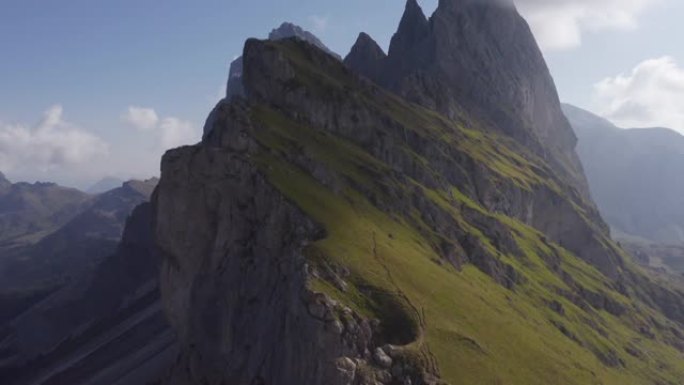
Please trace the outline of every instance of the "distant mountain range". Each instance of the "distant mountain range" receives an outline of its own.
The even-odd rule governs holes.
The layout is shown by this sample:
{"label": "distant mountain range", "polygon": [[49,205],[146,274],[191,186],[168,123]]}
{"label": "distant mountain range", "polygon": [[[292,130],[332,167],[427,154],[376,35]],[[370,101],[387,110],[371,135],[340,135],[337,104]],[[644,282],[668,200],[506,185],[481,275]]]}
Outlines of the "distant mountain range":
{"label": "distant mountain range", "polygon": [[62,187],[52,183],[12,183],[2,176],[0,180],[0,284],[0,325],[70,281],[95,268],[107,257],[116,251],[127,218],[136,206],[148,200],[158,180],[130,181],[113,190],[95,196],[73,189]]}
{"label": "distant mountain range", "polygon": [[125,181],[118,178],[112,177],[105,177],[94,184],[86,190],[87,193],[92,194],[100,194],[111,190],[121,186]]}
{"label": "distant mountain range", "polygon": [[174,333],[170,329],[162,310],[158,288],[159,258],[152,236],[151,205],[147,203],[138,206],[127,221],[123,239],[112,253],[91,270],[80,274],[71,281],[0,324],[0,384],[7,385],[43,384],[48,385],[143,385],[160,378],[177,355]]}
{"label": "distant mountain range", "polygon": [[4,193],[2,202],[5,212],[11,213],[12,222],[26,225],[0,233],[1,238],[13,240],[0,249],[0,384],[144,384],[159,377],[175,356],[175,337],[169,328],[160,306],[158,286],[159,259],[151,232],[151,207],[148,201],[158,181],[154,180],[125,182],[118,187],[95,196],[52,184],[11,184],[3,178],[0,185]]}
{"label": "distant mountain range", "polygon": [[[111,191],[83,200],[78,207],[69,212],[70,219],[47,235],[43,233],[31,235],[32,242],[21,245],[16,243],[9,247],[0,249],[0,290],[22,290],[28,287],[47,287],[58,285],[66,280],[75,277],[99,264],[103,258],[113,254],[121,238],[126,219],[137,205],[148,200],[158,180],[153,179],[146,181],[130,181]],[[61,203],[53,196],[49,200],[57,205]],[[32,186],[42,192],[43,186]],[[57,186],[52,186],[52,190],[61,191]],[[26,195],[31,195],[30,188]]]}
{"label": "distant mountain range", "polygon": [[92,198],[91,196],[78,190],[59,186],[53,183],[19,183],[13,184],[0,173],[0,246],[5,248],[35,242],[64,225],[87,207]]}
{"label": "distant mountain range", "polygon": [[630,129],[619,128],[608,121],[589,112],[569,105],[564,105],[564,110],[578,137],[578,152],[586,172],[593,196],[604,218],[620,237],[635,236],[659,243],[674,244],[684,244],[684,136],[673,130],[664,128]]}
{"label": "distant mountain range", "polygon": [[623,129],[588,111],[566,104],[563,108],[578,137],[578,152],[588,178],[592,194],[604,218],[611,226],[613,236],[640,262],[656,268],[682,273],[684,269],[684,137],[672,129],[660,128]]}

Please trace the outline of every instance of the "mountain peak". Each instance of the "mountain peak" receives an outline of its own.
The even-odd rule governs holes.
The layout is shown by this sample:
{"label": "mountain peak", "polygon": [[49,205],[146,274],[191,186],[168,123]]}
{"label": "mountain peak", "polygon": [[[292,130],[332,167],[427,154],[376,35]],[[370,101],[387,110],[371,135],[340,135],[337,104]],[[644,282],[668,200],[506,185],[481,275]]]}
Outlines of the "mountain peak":
{"label": "mountain peak", "polygon": [[[312,33],[303,29],[299,26],[289,22],[283,22],[279,27],[274,29],[269,33],[268,40],[275,41],[290,38],[296,38],[307,42],[317,47],[332,56],[341,61],[342,57],[330,49],[317,37]],[[230,100],[235,97],[245,97],[245,91],[243,85],[243,76],[244,70],[243,57],[241,56],[230,63],[229,78],[226,91],[226,99]]]}
{"label": "mountain peak", "polygon": [[382,69],[383,63],[387,56],[379,45],[367,33],[361,32],[350,52],[344,60],[345,65],[354,71],[366,77],[371,80],[378,82],[382,75],[383,71]]}
{"label": "mountain peak", "polygon": [[305,41],[316,46],[341,61],[341,57],[336,53],[331,50],[316,36],[312,33],[303,29],[299,26],[289,22],[284,22],[277,28],[272,30],[269,35],[268,39],[273,41],[295,37]]}
{"label": "mountain peak", "polygon": [[436,110],[453,119],[458,119],[464,107],[481,121],[482,128],[505,134],[549,163],[556,172],[571,183],[585,199],[589,201],[588,186],[575,151],[577,140],[560,107],[560,100],[548,67],[528,25],[509,0],[442,0],[431,18],[427,19],[415,0],[409,0],[397,31],[392,39],[380,84],[411,101]]}
{"label": "mountain peak", "polygon": [[398,30],[392,38],[390,46],[390,56],[398,51],[402,51],[408,47],[412,46],[424,39],[429,32],[430,27],[429,22],[422,9],[416,0],[408,0],[405,7],[404,13],[400,22]]}
{"label": "mountain peak", "polygon": [[408,13],[409,14],[422,15],[424,19],[426,17],[425,16],[422,10],[422,9],[418,3],[417,0],[407,0],[405,7],[405,12],[404,17],[406,17]]}

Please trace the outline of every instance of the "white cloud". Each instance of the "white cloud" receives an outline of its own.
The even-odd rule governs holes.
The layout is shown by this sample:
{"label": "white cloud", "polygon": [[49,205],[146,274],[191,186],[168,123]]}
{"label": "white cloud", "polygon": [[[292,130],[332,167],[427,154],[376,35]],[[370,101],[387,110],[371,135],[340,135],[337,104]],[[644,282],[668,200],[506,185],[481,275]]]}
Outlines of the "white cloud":
{"label": "white cloud", "polygon": [[517,0],[516,5],[529,22],[541,47],[546,50],[574,48],[581,45],[583,33],[587,31],[599,31],[609,29],[632,29],[638,26],[638,17],[648,8],[663,0]]}
{"label": "white cloud", "polygon": [[317,33],[321,33],[325,31],[328,27],[329,23],[329,17],[327,16],[313,15],[309,17],[309,21],[310,21],[312,25],[312,29]]}
{"label": "white cloud", "polygon": [[24,124],[0,124],[0,168],[4,171],[33,173],[53,170],[86,163],[96,158],[106,156],[108,152],[108,144],[98,137],[63,120],[63,106],[57,105],[46,110],[41,121],[36,125],[32,126]]}
{"label": "white cloud", "polygon": [[177,118],[170,117],[163,119],[159,125],[159,128],[161,136],[161,143],[164,148],[171,148],[189,144],[198,141],[198,133],[194,126],[190,122],[181,120]]}
{"label": "white cloud", "polygon": [[159,122],[159,118],[155,110],[148,108],[144,108],[132,106],[122,115],[122,119],[126,122],[132,125],[132,126],[141,130],[151,130],[155,128]]}
{"label": "white cloud", "polygon": [[122,116],[122,120],[136,128],[144,131],[153,132],[157,135],[160,146],[165,150],[183,145],[191,144],[199,140],[201,136],[199,132],[191,122],[185,121],[175,117],[170,117],[160,118],[154,109],[150,108],[135,107],[131,106],[127,110]]}
{"label": "white cloud", "polygon": [[631,72],[604,79],[594,86],[594,101],[600,113],[620,126],[631,127],[651,127],[658,126],[672,128],[684,133],[684,69],[678,65],[674,59],[666,56],[661,58],[646,60],[635,67]]}

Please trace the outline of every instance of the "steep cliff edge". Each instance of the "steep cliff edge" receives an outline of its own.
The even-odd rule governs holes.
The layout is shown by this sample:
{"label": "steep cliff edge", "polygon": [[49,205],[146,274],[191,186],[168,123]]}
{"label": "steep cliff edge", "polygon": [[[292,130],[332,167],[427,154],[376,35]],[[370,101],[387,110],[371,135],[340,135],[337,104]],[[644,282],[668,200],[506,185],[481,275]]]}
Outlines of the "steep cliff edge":
{"label": "steep cliff edge", "polygon": [[509,136],[483,129],[478,114],[451,120],[430,109],[411,104],[354,75],[336,59],[301,41],[264,42],[249,40],[244,51],[246,99],[220,102],[209,117],[202,144],[169,151],[163,159],[162,176],[154,202],[157,240],[163,255],[162,296],[172,325],[179,334],[182,353],[165,384],[433,384],[437,383],[578,384],[677,384],[683,374],[681,292],[654,281],[625,260],[590,204],[542,159]]}

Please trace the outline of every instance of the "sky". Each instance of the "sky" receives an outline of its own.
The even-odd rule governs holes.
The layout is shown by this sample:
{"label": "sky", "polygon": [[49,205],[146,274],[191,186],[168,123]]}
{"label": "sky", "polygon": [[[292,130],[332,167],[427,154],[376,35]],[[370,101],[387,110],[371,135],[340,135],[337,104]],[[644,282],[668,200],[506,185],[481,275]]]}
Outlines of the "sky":
{"label": "sky", "polygon": [[[386,49],[404,8],[403,0],[264,0],[258,1],[236,0],[0,0],[0,170],[12,181],[54,181],[64,185],[86,188],[106,175],[124,179],[157,176],[161,156],[166,149],[199,141],[206,116],[224,93],[229,63],[240,54],[246,37],[264,37],[283,21],[291,21],[313,32],[333,50],[345,56],[361,30],[370,34]],[[596,112],[625,127],[665,126],[684,132],[684,46],[678,37],[684,35],[684,3],[680,0],[517,0],[518,8],[531,24],[553,74],[562,100]],[[418,0],[428,15],[434,11],[438,0]]]}

